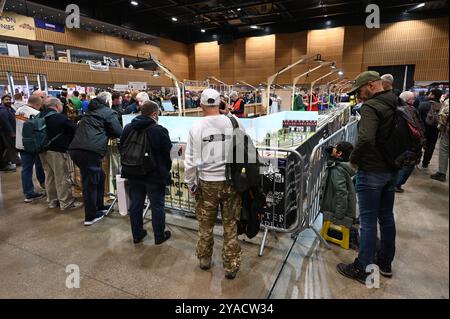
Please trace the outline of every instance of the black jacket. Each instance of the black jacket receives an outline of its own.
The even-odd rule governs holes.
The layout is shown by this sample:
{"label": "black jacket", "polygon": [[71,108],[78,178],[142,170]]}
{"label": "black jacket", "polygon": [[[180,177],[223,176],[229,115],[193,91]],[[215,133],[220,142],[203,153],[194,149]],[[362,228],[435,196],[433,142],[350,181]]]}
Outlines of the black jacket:
{"label": "black jacket", "polygon": [[170,156],[170,152],[172,147],[172,143],[169,136],[168,130],[162,126],[158,125],[151,127],[156,122],[152,119],[142,115],[137,117],[129,124],[125,127],[122,136],[121,135],[120,147],[122,147],[129,134],[134,130],[146,129],[148,135],[148,139],[150,142],[151,152],[156,162],[157,169],[146,176],[143,176],[137,180],[151,184],[162,185],[169,185],[171,181],[170,173],[172,165],[172,161]]}
{"label": "black jacket", "polygon": [[[56,152],[65,153],[68,151],[68,148],[74,137],[76,130],[76,125],[65,115],[61,113],[55,113],[44,120],[46,120],[47,132],[49,139],[52,139],[61,133],[62,135],[52,142],[48,150]],[[53,110],[45,110],[40,115],[42,118],[50,112],[56,112]]]}
{"label": "black jacket", "polygon": [[[418,109],[419,115],[423,123],[425,130],[426,134],[433,135],[437,135],[439,134],[439,130],[437,126],[431,126],[426,123],[426,119],[429,112],[432,106],[431,101],[424,101],[426,102],[421,102]],[[433,103],[437,103],[439,102],[435,102]]]}
{"label": "black jacket", "polygon": [[7,134],[10,136],[16,134],[16,124],[15,111],[11,107],[7,107],[2,104],[0,106],[0,132]]}
{"label": "black jacket", "polygon": [[97,99],[93,99],[89,104],[88,111],[79,122],[74,139],[70,145],[69,150],[80,150],[93,152],[98,154],[103,157],[106,153],[108,140],[110,138],[119,138],[122,133],[122,128],[119,122],[117,112],[111,109],[107,106],[103,104]]}
{"label": "black jacket", "polygon": [[350,158],[350,162],[358,165],[359,169],[363,171],[374,172],[391,172],[392,170],[383,155],[382,150],[383,141],[385,141],[391,132],[392,128],[395,111],[399,104],[399,98],[391,91],[384,91],[377,94],[372,98],[363,104],[361,108],[361,119],[359,127],[359,133],[358,142]]}
{"label": "black jacket", "polygon": [[132,99],[125,109],[123,113],[123,115],[134,114],[139,113],[139,111],[138,102],[133,99]]}

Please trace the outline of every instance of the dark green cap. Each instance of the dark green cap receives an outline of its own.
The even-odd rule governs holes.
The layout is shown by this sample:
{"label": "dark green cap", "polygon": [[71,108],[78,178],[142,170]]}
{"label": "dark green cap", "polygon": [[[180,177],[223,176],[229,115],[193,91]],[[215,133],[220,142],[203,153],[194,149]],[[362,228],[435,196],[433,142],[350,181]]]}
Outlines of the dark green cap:
{"label": "dark green cap", "polygon": [[363,86],[373,81],[377,81],[381,80],[380,74],[378,72],[374,71],[365,71],[356,77],[354,85],[350,91],[349,90],[348,94],[353,94]]}

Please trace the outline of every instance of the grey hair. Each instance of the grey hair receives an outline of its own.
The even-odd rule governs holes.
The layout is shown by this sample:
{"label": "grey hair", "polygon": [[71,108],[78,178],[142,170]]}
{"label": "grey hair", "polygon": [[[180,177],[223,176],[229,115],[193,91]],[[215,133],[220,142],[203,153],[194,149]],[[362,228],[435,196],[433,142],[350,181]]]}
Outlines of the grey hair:
{"label": "grey hair", "polygon": [[60,104],[62,104],[62,102],[57,98],[53,97],[49,97],[44,101],[44,105],[43,105],[45,110],[50,109],[48,108],[56,107]]}
{"label": "grey hair", "polygon": [[384,82],[388,82],[392,84],[394,83],[394,79],[393,75],[389,74],[384,74],[386,75],[381,76],[382,81]]}
{"label": "grey hair", "polygon": [[405,102],[407,102],[413,99],[415,99],[415,93],[414,93],[410,91],[406,91],[402,93],[401,92],[400,98]]}
{"label": "grey hair", "polygon": [[149,95],[145,92],[141,92],[136,95],[136,100],[142,100],[143,102],[148,101],[150,101]]}
{"label": "grey hair", "polygon": [[230,99],[232,97],[239,97],[238,92],[234,91],[232,91],[230,95]]}
{"label": "grey hair", "polygon": [[112,94],[109,92],[100,92],[96,97],[101,103],[106,105],[109,106],[111,101],[112,101]]}

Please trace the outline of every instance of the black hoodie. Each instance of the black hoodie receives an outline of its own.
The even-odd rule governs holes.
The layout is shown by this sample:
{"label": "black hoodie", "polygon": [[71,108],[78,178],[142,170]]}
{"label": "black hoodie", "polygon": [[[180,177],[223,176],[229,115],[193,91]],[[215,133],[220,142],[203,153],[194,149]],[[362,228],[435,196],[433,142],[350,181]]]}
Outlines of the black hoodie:
{"label": "black hoodie", "polygon": [[73,140],[68,150],[79,150],[92,152],[100,155],[104,158],[107,148],[108,138],[119,138],[122,133],[122,128],[119,122],[117,113],[106,105],[101,103],[98,99],[93,99],[89,105],[88,110],[79,123]]}
{"label": "black hoodie", "polygon": [[161,185],[165,186],[170,184],[171,179],[170,174],[172,163],[170,153],[172,147],[172,143],[167,129],[160,125],[154,125],[155,121],[151,117],[139,115],[131,123],[126,126],[121,137],[120,146],[123,146],[129,134],[134,130],[140,130],[145,129],[148,135],[148,140],[150,143],[151,153],[155,160],[158,168],[156,169],[146,176],[136,179],[149,184]]}

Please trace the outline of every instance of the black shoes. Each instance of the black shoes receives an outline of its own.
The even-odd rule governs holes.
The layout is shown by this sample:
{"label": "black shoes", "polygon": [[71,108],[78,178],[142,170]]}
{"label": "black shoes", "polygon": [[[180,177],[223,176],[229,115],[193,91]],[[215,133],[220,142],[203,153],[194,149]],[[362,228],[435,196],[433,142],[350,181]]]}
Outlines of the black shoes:
{"label": "black shoes", "polygon": [[397,186],[396,188],[395,186],[395,192],[398,193],[404,193],[405,191],[401,186]]}
{"label": "black shoes", "polygon": [[211,269],[212,261],[211,262],[211,257],[207,257],[205,258],[201,258],[199,259],[200,269],[204,270],[202,271],[206,271],[210,269]]}
{"label": "black shoes", "polygon": [[145,230],[144,229],[140,238],[136,239],[133,240],[134,244],[138,244],[142,242],[144,242],[142,241],[146,238],[144,237],[147,237],[147,231]]}
{"label": "black shoes", "polygon": [[167,241],[167,240],[171,238],[171,232],[169,231],[165,231],[164,235],[164,239],[160,240],[155,240],[155,244],[158,245],[160,245]]}
{"label": "black shoes", "polygon": [[387,264],[383,262],[382,262],[377,258],[375,263],[379,268],[380,274],[384,277],[388,278],[392,278],[393,277],[392,266],[391,264]]}
{"label": "black shoes", "polygon": [[25,198],[24,202],[27,203],[31,203],[37,200],[44,198],[46,196],[42,193],[35,193]]}
{"label": "black shoes", "polygon": [[342,275],[349,278],[357,281],[365,285],[366,285],[367,277],[370,275],[364,271],[366,270],[361,269],[356,263],[353,263],[348,265],[346,264],[339,264],[337,267],[337,271]]}
{"label": "black shoes", "polygon": [[431,175],[431,179],[441,182],[445,182],[446,180],[446,174],[443,174],[438,172],[438,173]]}
{"label": "black shoes", "polygon": [[237,274],[237,272],[226,272],[225,278],[229,280],[234,280],[236,278]]}

